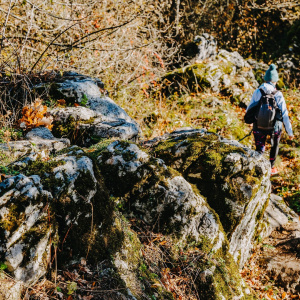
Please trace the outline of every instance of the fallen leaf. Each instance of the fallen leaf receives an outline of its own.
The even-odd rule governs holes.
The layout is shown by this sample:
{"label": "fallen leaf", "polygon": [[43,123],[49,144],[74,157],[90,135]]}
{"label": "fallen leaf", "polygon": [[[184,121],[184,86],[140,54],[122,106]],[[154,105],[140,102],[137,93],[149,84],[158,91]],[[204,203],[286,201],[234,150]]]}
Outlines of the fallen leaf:
{"label": "fallen leaf", "polygon": [[59,99],[61,100],[57,100],[57,103],[60,105],[66,105],[66,101],[63,99]]}

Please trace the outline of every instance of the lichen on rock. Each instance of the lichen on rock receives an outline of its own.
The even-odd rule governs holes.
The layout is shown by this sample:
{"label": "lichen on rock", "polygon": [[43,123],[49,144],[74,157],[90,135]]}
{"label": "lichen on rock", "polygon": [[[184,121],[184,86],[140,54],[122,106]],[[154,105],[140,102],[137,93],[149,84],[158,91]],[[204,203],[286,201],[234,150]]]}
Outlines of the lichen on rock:
{"label": "lichen on rock", "polygon": [[237,52],[229,52],[221,48],[215,55],[208,56],[205,61],[201,60],[192,61],[192,64],[186,66],[180,69],[175,70],[164,75],[161,80],[163,93],[167,95],[174,94],[174,93],[181,94],[189,92],[197,92],[210,89],[213,92],[218,93],[220,92],[224,95],[230,97],[232,102],[246,108],[250,101],[252,93],[259,86],[256,80],[250,64]]}
{"label": "lichen on rock", "polygon": [[146,145],[151,147],[156,156],[164,160],[168,166],[172,167],[177,170],[190,182],[196,185],[200,191],[207,199],[208,204],[216,211],[219,216],[230,243],[230,251],[241,268],[249,256],[254,238],[256,229],[262,216],[269,196],[271,185],[269,178],[269,162],[256,152],[251,150],[236,142],[224,139],[215,134],[207,133],[202,130],[191,130],[181,131],[179,130],[155,140],[146,142]]}
{"label": "lichen on rock", "polygon": [[35,87],[36,91],[44,92],[46,88],[49,97],[54,100],[59,100],[63,99],[68,106],[55,108],[49,111],[54,120],[53,127],[54,135],[58,137],[68,137],[74,143],[81,146],[86,146],[97,143],[101,138],[106,138],[117,137],[120,139],[134,140],[138,137],[140,129],[138,123],[133,119],[105,93],[104,84],[99,80],[73,72],[66,72],[61,76],[57,76],[53,82],[48,83],[46,82]]}
{"label": "lichen on rock", "polygon": [[[100,170],[105,176],[107,186],[114,197],[118,197],[119,208],[126,216],[134,216],[141,222],[139,226],[147,226],[155,232],[164,234],[172,238],[174,243],[188,249],[190,244],[194,245],[212,257],[211,261],[214,269],[210,280],[197,283],[203,288],[213,284],[214,287],[207,299],[226,299],[237,294],[246,300],[245,288],[236,268],[232,268],[224,273],[218,271],[218,259],[225,259],[226,271],[229,264],[235,264],[229,251],[229,245],[221,224],[217,215],[209,206],[206,201],[199,193],[197,189],[189,184],[179,173],[166,166],[162,159],[155,159],[134,144],[116,141],[100,151],[97,161]],[[239,287],[236,291],[220,287],[226,284],[225,276],[236,279],[235,285]],[[205,263],[200,269],[206,270]],[[219,274],[219,280],[215,274]]]}

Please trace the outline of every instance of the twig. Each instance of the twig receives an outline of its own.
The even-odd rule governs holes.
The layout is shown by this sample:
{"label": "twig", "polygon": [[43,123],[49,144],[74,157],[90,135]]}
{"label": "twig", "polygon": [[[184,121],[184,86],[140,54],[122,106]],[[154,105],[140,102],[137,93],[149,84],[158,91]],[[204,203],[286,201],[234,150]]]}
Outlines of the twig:
{"label": "twig", "polygon": [[75,23],[68,27],[54,38],[49,44],[43,52],[39,57],[31,69],[31,72],[33,72],[33,70],[34,70],[36,66],[47,51],[51,45],[52,45],[54,41],[58,39],[60,36],[66,32],[71,28],[78,24],[80,22],[76,22],[78,23]]}
{"label": "twig", "polygon": [[71,48],[73,47],[84,39],[90,36],[100,32],[108,30],[117,29],[126,25],[130,23],[138,17],[140,15],[138,15],[136,16],[130,20],[123,23],[122,24],[110,27],[103,28],[96,31],[92,32],[88,34],[87,34],[78,40],[73,43],[69,45],[66,45],[67,48]]}

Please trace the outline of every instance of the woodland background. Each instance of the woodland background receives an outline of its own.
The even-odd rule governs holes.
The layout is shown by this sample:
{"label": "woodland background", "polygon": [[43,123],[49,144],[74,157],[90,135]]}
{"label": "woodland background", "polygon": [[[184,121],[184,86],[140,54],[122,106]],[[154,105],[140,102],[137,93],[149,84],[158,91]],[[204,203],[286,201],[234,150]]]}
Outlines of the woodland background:
{"label": "woodland background", "polygon": [[[228,138],[239,139],[248,134],[251,128],[243,123],[244,108],[229,102],[220,110],[206,106],[206,100],[214,95],[209,91],[198,93],[174,94],[168,97],[161,92],[160,78],[169,71],[187,65],[194,53],[190,45],[196,35],[209,32],[217,41],[219,47],[231,51],[237,51],[246,59],[251,58],[267,64],[275,63],[284,56],[292,57],[298,71],[284,80],[284,84],[281,88],[287,103],[295,136],[294,141],[289,141],[287,135],[283,134],[280,155],[277,162],[279,176],[273,179],[273,192],[283,196],[285,200],[296,212],[300,213],[300,117],[299,92],[300,18],[300,5],[298,1],[272,0],[267,1],[225,0],[166,0],[162,1],[150,0],[136,0],[132,1],[114,0],[93,1],[79,0],[0,0],[0,143],[21,139],[24,133],[19,127],[19,121],[23,107],[34,101],[35,96],[31,91],[32,86],[46,79],[51,81],[55,74],[73,70],[82,74],[98,78],[105,84],[106,93],[134,119],[140,124],[143,139],[149,139],[184,126],[207,129]],[[6,165],[10,162],[0,154],[0,175],[8,172]],[[222,115],[226,112],[236,121],[227,126]],[[56,105],[49,97],[43,101],[45,105],[52,107]],[[242,142],[251,148],[252,141],[251,136]],[[201,116],[195,111],[195,107],[202,112]],[[259,288],[263,290],[267,287],[262,284]]]}

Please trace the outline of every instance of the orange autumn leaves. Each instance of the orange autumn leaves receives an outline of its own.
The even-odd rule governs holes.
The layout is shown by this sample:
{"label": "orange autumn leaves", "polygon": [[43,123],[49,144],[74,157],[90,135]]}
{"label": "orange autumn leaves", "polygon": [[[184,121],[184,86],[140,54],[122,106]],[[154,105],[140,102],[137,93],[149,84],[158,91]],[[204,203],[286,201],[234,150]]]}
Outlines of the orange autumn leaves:
{"label": "orange autumn leaves", "polygon": [[28,106],[25,106],[22,110],[22,116],[20,120],[18,121],[20,128],[26,130],[41,126],[43,126],[51,130],[53,126],[52,124],[53,118],[47,111],[47,106],[43,105],[42,104],[42,100],[38,98],[37,98],[34,103]]}

